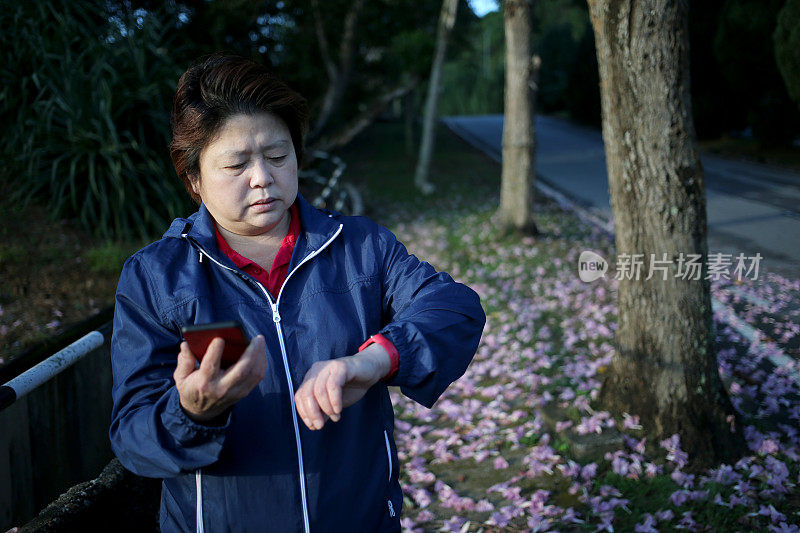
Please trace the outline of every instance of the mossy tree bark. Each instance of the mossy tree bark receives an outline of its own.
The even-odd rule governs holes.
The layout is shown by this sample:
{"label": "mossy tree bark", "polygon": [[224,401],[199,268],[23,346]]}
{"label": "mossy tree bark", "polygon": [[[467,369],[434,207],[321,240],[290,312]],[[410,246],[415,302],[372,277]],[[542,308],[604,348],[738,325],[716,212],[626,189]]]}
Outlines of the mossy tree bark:
{"label": "mossy tree bark", "polygon": [[[622,254],[644,254],[641,278],[619,280],[619,319],[616,354],[606,374],[599,399],[611,411],[637,413],[651,437],[662,438],[679,433],[682,446],[696,465],[735,458],[743,449],[741,434],[730,429],[736,416],[719,375],[714,344],[710,289],[707,273],[707,226],[703,170],[698,155],[690,102],[688,32],[688,0],[588,0],[595,37],[600,75],[603,118],[602,123],[618,257]],[[703,266],[699,280],[685,279],[678,272],[680,254],[701,254]],[[658,271],[647,281],[652,253],[657,261],[666,258],[669,269],[666,278]]]}
{"label": "mossy tree bark", "polygon": [[501,203],[499,213],[500,224],[505,229],[530,234],[537,234],[533,213],[535,173],[534,164],[535,141],[533,100],[531,85],[535,67],[531,52],[531,8],[529,0],[505,0],[503,4],[506,52],[504,121],[502,147]]}

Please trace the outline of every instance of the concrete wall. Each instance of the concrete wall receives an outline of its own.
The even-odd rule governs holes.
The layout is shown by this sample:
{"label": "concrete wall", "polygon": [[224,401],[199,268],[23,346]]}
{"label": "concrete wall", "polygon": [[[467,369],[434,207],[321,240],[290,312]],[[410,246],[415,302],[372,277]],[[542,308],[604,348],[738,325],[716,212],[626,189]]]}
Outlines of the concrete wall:
{"label": "concrete wall", "polygon": [[110,323],[99,329],[106,338],[106,342],[74,365],[4,410],[0,412],[0,532],[24,524],[56,498],[75,484],[97,477],[113,457],[107,437],[111,411],[111,373],[109,351]]}

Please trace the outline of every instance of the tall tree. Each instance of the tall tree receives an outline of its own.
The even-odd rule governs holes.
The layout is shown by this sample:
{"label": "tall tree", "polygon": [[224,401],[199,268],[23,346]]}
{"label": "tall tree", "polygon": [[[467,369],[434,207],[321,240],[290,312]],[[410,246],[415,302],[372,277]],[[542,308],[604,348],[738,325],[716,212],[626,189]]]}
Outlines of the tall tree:
{"label": "tall tree", "polygon": [[417,165],[415,175],[415,186],[424,194],[430,194],[435,189],[429,180],[429,171],[434,142],[434,129],[442,68],[450,35],[456,19],[458,0],[443,0],[440,15],[436,41],[436,47],[430,75],[428,90],[423,119],[423,128]]}
{"label": "tall tree", "polygon": [[320,51],[329,80],[329,84],[322,101],[321,109],[310,133],[312,139],[318,137],[328,123],[331,116],[342,100],[346,88],[349,81],[354,61],[356,40],[355,36],[358,19],[365,0],[355,0],[348,10],[344,20],[337,63],[332,56],[324,26],[318,0],[312,0],[311,4],[314,17],[315,29]]}
{"label": "tall tree", "polygon": [[503,131],[501,201],[500,212],[500,224],[505,228],[533,234],[537,233],[533,212],[535,173],[534,164],[535,136],[533,120],[533,100],[532,96],[533,74],[538,70],[531,53],[531,8],[529,0],[505,0],[503,4],[506,50],[505,114]]}
{"label": "tall tree", "polygon": [[[601,402],[616,412],[637,412],[654,438],[679,433],[683,447],[697,464],[730,459],[742,450],[742,438],[730,428],[735,415],[718,373],[713,341],[710,286],[707,276],[707,227],[703,170],[698,155],[692,118],[689,81],[688,16],[689,0],[588,0],[595,36],[601,84],[602,122],[618,256],[644,254],[642,276],[629,269],[619,282],[619,323],[616,337],[617,349],[601,390]],[[680,255],[697,254],[702,258],[701,274],[697,280],[681,271]],[[659,270],[647,281],[650,266],[667,266],[666,276]],[[659,261],[667,259],[664,264],[651,264],[651,253]]]}

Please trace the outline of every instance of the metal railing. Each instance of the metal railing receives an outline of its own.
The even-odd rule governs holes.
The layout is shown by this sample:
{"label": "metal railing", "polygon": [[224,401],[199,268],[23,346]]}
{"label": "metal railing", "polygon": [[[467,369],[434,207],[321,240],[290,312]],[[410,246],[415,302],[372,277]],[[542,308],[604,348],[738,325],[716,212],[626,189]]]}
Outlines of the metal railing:
{"label": "metal railing", "polygon": [[0,411],[10,406],[19,399],[73,365],[94,350],[100,347],[105,341],[104,335],[97,331],[93,331],[14,378],[0,386]]}

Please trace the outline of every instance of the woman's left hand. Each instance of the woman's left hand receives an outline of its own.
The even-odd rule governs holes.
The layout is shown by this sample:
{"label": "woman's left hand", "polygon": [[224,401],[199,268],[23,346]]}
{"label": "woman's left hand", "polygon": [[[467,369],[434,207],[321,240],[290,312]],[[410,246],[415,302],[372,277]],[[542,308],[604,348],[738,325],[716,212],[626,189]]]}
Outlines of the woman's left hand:
{"label": "woman's left hand", "polygon": [[298,413],[308,428],[312,430],[321,429],[329,418],[335,422],[340,420],[343,409],[356,403],[363,397],[369,388],[390,372],[391,364],[389,353],[376,342],[355,355],[314,363],[305,376],[303,382],[295,394],[295,403]]}

